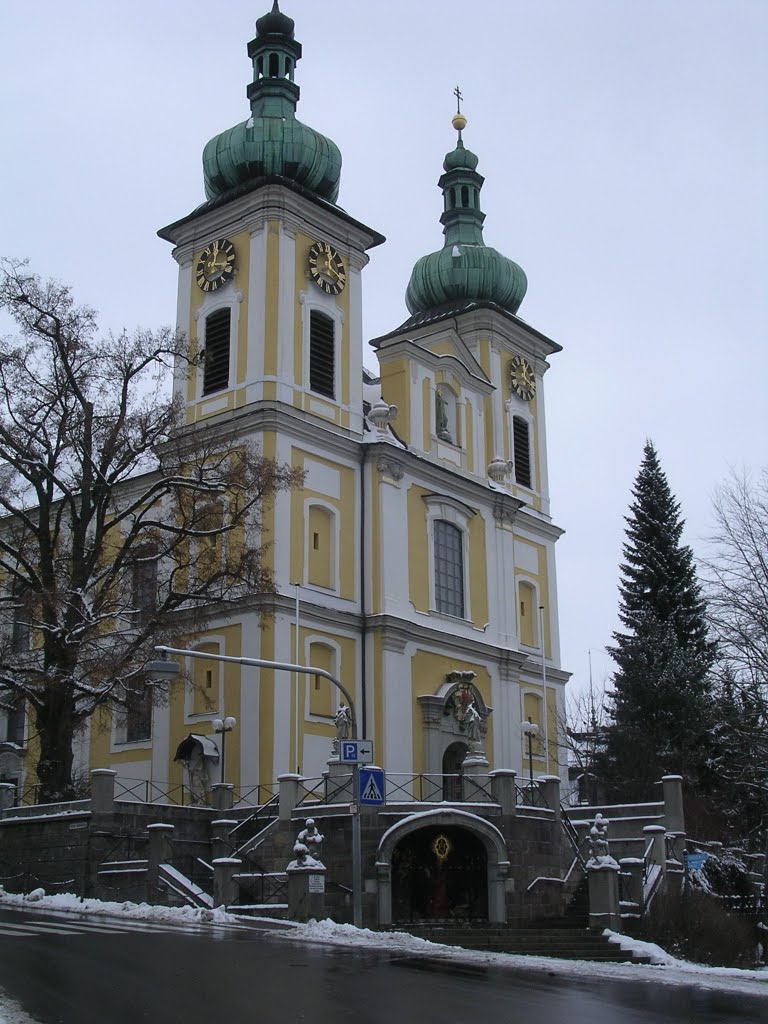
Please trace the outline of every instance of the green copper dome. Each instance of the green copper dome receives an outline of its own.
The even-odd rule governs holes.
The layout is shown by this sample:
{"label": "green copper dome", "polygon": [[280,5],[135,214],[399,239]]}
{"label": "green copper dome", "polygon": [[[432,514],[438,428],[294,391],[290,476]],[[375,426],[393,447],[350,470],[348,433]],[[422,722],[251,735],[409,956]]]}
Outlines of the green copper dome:
{"label": "green copper dome", "polygon": [[411,314],[421,313],[461,301],[491,301],[512,313],[517,312],[527,290],[527,279],[521,267],[494,249],[484,245],[482,227],[485,217],[480,208],[479,197],[484,178],[476,172],[478,157],[464,147],[460,132],[466,123],[464,116],[457,113],[452,123],[460,131],[456,148],[447,154],[443,164],[445,172],[438,182],[444,194],[444,211],[441,217],[445,240],[443,248],[419,259],[413,269],[406,294],[406,304]]}
{"label": "green copper dome", "polygon": [[274,0],[273,9],[256,22],[256,38],[249,43],[248,52],[253,64],[253,81],[248,88],[252,117],[214,137],[206,145],[202,156],[207,199],[213,199],[242,184],[264,176],[279,175],[290,179],[333,203],[338,196],[341,167],[341,155],[336,145],[329,139],[297,120],[295,113],[300,91],[294,80],[295,65],[301,56],[301,44],[294,40],[294,22],[279,10],[278,0]]}

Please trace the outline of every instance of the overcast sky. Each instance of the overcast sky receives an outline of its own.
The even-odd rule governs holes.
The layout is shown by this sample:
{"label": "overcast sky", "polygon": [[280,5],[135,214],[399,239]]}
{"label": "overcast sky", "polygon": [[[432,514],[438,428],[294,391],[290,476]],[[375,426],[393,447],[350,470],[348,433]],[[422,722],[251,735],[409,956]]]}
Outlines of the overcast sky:
{"label": "overcast sky", "polygon": [[[305,53],[297,69],[300,119],[335,139],[344,157],[340,205],[389,239],[373,253],[364,277],[365,340],[393,329],[405,319],[404,291],[415,259],[441,246],[439,177],[444,153],[455,145],[453,88],[460,83],[468,122],[464,141],[480,158],[486,241],[522,265],[530,283],[519,316],[563,345],[546,378],[552,510],[566,534],[557,545],[563,666],[585,681],[590,649],[596,682],[611,669],[603,650],[616,626],[617,574],[627,505],[646,437],[652,438],[687,521],[686,538],[698,551],[709,530],[711,493],[733,465],[756,469],[768,462],[767,344],[768,0],[334,0],[334,4],[284,0]],[[0,97],[3,114],[0,207],[0,254],[29,257],[34,270],[72,284],[78,298],[100,309],[104,328],[160,326],[175,316],[176,264],[155,232],[204,200],[200,154],[209,137],[249,116],[245,92],[251,70],[245,46],[272,0],[87,2],[83,0],[4,0],[0,38]]]}

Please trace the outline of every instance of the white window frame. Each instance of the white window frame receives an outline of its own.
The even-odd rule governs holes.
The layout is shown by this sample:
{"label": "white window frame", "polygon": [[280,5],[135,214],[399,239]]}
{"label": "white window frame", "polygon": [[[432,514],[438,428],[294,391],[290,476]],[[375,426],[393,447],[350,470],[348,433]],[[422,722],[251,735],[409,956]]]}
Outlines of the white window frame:
{"label": "white window frame", "polygon": [[[339,509],[330,503],[316,497],[306,498],[304,504],[304,525],[305,535],[304,539],[306,556],[304,560],[303,583],[304,587],[323,593],[339,594],[340,558],[340,518]],[[332,585],[328,588],[309,582],[309,554],[311,541],[310,530],[310,508],[317,506],[330,513],[332,522],[331,535],[332,550],[331,555],[331,565]]]}
{"label": "white window frame", "polygon": [[[193,315],[196,322],[197,351],[195,361],[196,367],[195,396],[194,401],[213,401],[233,389],[235,385],[235,373],[237,362],[237,341],[239,330],[239,318],[242,292],[225,290],[223,296],[216,292],[206,294],[202,302]],[[203,395],[204,373],[204,360],[199,357],[205,346],[205,321],[210,314],[226,308],[230,309],[230,332],[228,384],[224,389]]]}
{"label": "white window frame", "polygon": [[[535,449],[535,423],[527,404],[514,397],[508,404],[509,414],[508,422],[509,426],[509,449],[512,456],[513,468],[510,481],[512,485],[527,491],[536,492],[537,488]],[[528,428],[528,438],[530,473],[531,482],[530,487],[518,482],[516,478],[514,424],[515,417],[527,422]]]}
{"label": "white window frame", "polygon": [[[324,635],[312,635],[305,637],[303,646],[304,654],[304,664],[311,667],[310,654],[312,645],[321,645],[330,649],[333,653],[331,674],[338,678],[341,661],[341,648],[338,642]],[[310,713],[310,688],[313,684],[314,676],[307,675],[308,684],[305,688],[305,694],[304,721],[328,724],[333,721],[334,711],[330,717]],[[338,705],[342,697],[341,692],[328,680],[329,685],[332,689],[334,698],[331,706]]]}
{"label": "white window frame", "polygon": [[[541,650],[540,621],[539,609],[540,603],[539,583],[533,578],[525,575],[518,575],[516,581],[516,630],[519,644],[529,650]],[[533,588],[534,607],[532,610],[534,614],[533,623],[533,646],[523,644],[521,637],[520,620],[520,607],[521,595],[520,588],[523,583]]]}
{"label": "white window frame", "polygon": [[[216,698],[213,709],[208,712],[194,712],[194,667],[196,662],[203,663],[209,659],[198,659],[187,657],[185,661],[185,667],[190,681],[185,684],[184,717],[185,724],[203,721],[211,721],[223,713],[224,662],[211,659],[211,663],[215,671],[213,691]],[[211,634],[203,637],[198,637],[190,647],[193,651],[205,646],[216,646],[220,655],[226,654],[226,641],[223,635]]]}
{"label": "white window frame", "polygon": [[149,738],[133,741],[127,741],[127,709],[120,707],[115,709],[112,718],[112,726],[111,745],[112,751],[127,749],[151,749],[153,742],[155,723],[154,705],[150,715],[150,734]]}
{"label": "white window frame", "polygon": [[[469,580],[469,521],[475,513],[459,502],[444,496],[426,495],[423,500],[427,506],[426,519],[428,542],[429,606],[430,614],[441,616],[457,621],[472,621]],[[462,540],[463,574],[463,594],[464,614],[463,618],[437,610],[435,578],[435,560],[434,523],[438,520],[445,520],[460,529]]]}
{"label": "white window frame", "polygon": [[[302,328],[302,389],[308,394],[320,401],[324,401],[338,406],[342,405],[341,384],[341,342],[344,319],[344,314],[333,297],[313,288],[311,292],[301,292],[299,296],[301,306]],[[334,324],[334,398],[310,390],[310,324],[312,311],[322,313],[330,318]]]}

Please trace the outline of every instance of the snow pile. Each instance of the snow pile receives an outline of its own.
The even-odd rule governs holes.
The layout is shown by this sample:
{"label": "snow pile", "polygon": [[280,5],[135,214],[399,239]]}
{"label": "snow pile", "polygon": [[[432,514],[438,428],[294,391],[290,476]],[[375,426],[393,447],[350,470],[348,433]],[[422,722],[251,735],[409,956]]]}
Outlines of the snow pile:
{"label": "snow pile", "polygon": [[73,912],[83,914],[115,915],[134,919],[175,923],[200,924],[204,923],[238,925],[242,923],[242,919],[221,909],[210,909],[187,906],[175,908],[158,906],[142,903],[104,901],[83,898],[67,893],[46,896],[41,888],[25,895],[17,894],[0,893],[0,905],[26,906],[32,903],[35,909],[40,909]]}

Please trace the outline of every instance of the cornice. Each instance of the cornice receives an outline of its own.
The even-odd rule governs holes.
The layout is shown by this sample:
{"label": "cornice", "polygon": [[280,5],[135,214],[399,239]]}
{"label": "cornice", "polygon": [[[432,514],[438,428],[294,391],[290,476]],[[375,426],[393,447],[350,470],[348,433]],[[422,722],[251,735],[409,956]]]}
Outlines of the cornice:
{"label": "cornice", "polygon": [[[416,642],[446,649],[468,660],[479,659],[505,666],[505,672],[509,671],[510,666],[516,667],[519,672],[529,659],[523,652],[497,646],[481,640],[459,636],[454,633],[431,628],[420,623],[402,619],[388,614],[378,614],[366,616],[366,627],[372,631],[377,630],[389,639],[390,643],[396,642],[401,643]],[[388,642],[382,638],[382,643]]]}
{"label": "cornice", "polygon": [[384,236],[351,216],[345,210],[320,198],[310,191],[280,176],[272,176],[258,179],[216,200],[204,203],[191,213],[157,231],[160,237],[175,244],[174,256],[180,263],[191,258],[191,251],[202,239],[213,235],[244,230],[257,230],[269,219],[284,219],[295,229],[316,225],[321,232],[326,232],[340,249],[349,255],[350,245],[359,251],[372,248],[384,242]]}
{"label": "cornice", "polygon": [[496,386],[482,371],[473,356],[471,357],[480,373],[473,372],[457,354],[439,354],[419,345],[409,338],[404,338],[396,341],[377,353],[380,363],[385,363],[399,357],[404,357],[415,361],[434,370],[443,370],[449,367],[460,376],[465,385],[474,387],[483,394],[490,395],[496,390]]}

